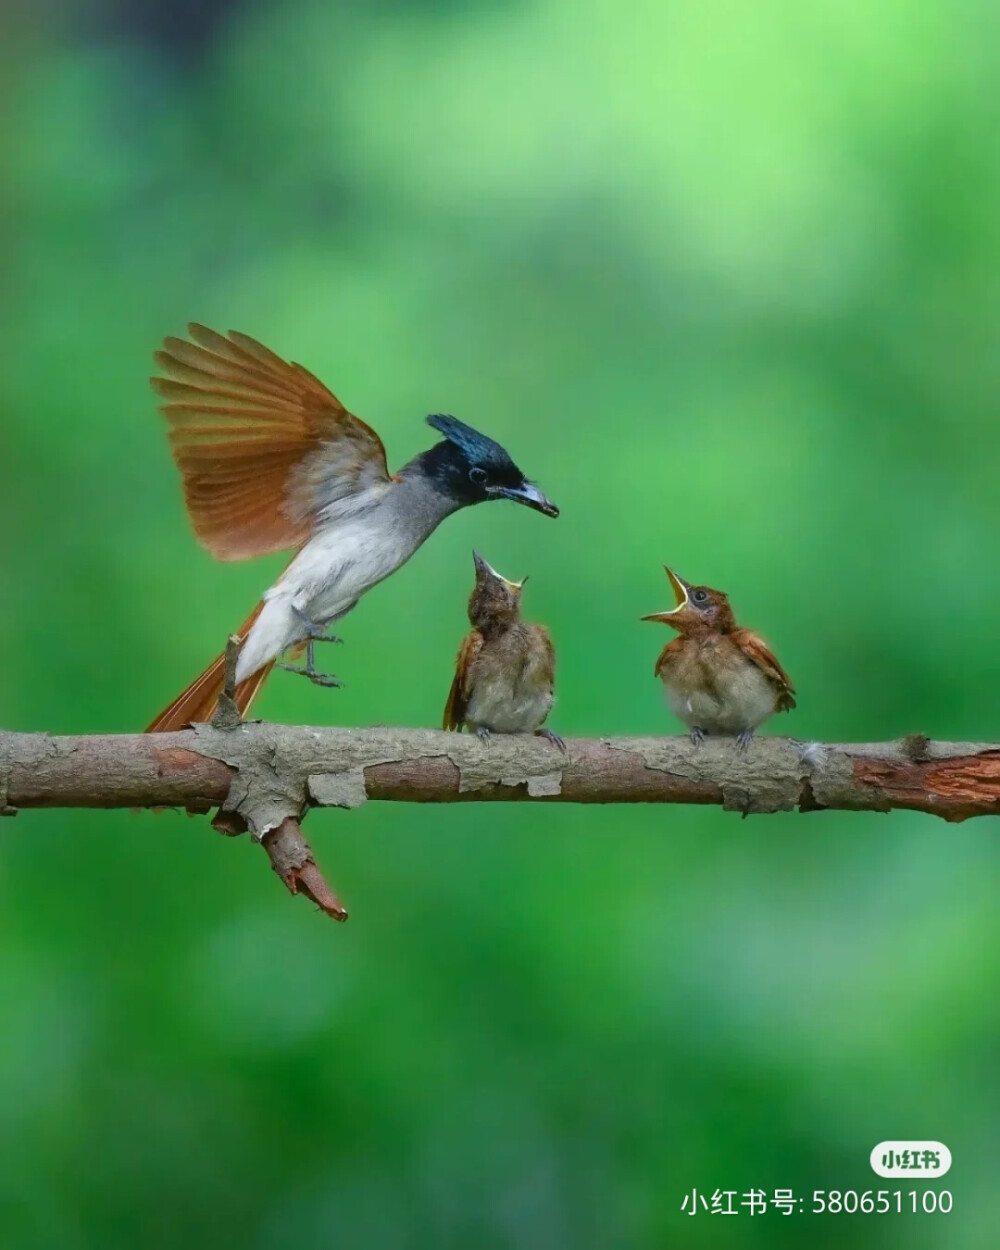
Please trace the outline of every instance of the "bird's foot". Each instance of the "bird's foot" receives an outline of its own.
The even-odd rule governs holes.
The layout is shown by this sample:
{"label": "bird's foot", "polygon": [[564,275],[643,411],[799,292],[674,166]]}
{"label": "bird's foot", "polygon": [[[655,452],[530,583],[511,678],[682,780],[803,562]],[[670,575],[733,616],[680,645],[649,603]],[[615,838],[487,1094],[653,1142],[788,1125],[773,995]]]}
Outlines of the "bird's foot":
{"label": "bird's foot", "polygon": [[746,729],[737,735],[736,740],[736,749],[739,754],[746,754],[754,735],[754,729]]}
{"label": "bird's foot", "polygon": [[313,683],[325,688],[341,688],[344,683],[334,675],[318,672],[314,667],[293,665],[281,662],[276,666],[289,672],[305,676]]}
{"label": "bird's foot", "polygon": [[703,742],[705,738],[705,734],[704,730],[696,726],[692,726],[690,729],[690,737],[691,741],[694,746],[700,746]]}
{"label": "bird's foot", "polygon": [[567,752],[566,744],[563,738],[548,728],[541,728],[535,731],[537,736],[544,739],[565,753]]}
{"label": "bird's foot", "polygon": [[479,726],[475,728],[475,733],[480,742],[487,747],[490,745],[491,731],[484,726]]}
{"label": "bird's foot", "polygon": [[328,688],[342,688],[344,684],[341,680],[334,675],[317,672],[309,673],[305,673],[313,683],[321,687]]}
{"label": "bird's foot", "polygon": [[340,644],[344,641],[338,636],[325,633],[323,627],[316,624],[300,609],[293,605],[292,612],[307,632],[307,636],[311,642],[326,642]]}
{"label": "bird's foot", "polygon": [[306,666],[296,666],[282,663],[278,666],[285,670],[306,676],[312,682],[322,687],[333,688],[340,688],[344,684],[334,675],[319,672],[315,667],[314,646],[316,639],[310,637],[306,646]]}

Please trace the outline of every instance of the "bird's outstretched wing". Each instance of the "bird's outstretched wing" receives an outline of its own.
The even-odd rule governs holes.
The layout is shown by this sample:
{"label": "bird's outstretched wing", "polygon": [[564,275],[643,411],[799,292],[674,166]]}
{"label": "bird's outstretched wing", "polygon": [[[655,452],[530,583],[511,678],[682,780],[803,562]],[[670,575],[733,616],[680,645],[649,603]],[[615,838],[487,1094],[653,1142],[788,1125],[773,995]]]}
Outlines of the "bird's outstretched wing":
{"label": "bird's outstretched wing", "polygon": [[384,446],[375,431],[350,413],[322,383],[302,366],[287,362],[248,336],[232,331],[224,336],[194,322],[187,327],[191,341],[168,337],[154,360],[168,376],[151,378],[152,386],[165,401],[161,409],[169,423],[172,452],[182,475],[187,508],[198,540],[219,559],[236,561],[300,545],[308,537],[319,511],[333,502],[389,480]]}
{"label": "bird's outstretched wing", "polygon": [[759,668],[775,687],[776,693],[775,712],[788,711],[795,707],[794,688],[789,677],[765,642],[751,630],[741,629],[733,632],[729,637],[751,661]]}
{"label": "bird's outstretched wing", "polygon": [[443,729],[459,732],[463,727],[471,693],[470,670],[483,645],[482,635],[477,631],[472,631],[464,639],[458,654],[455,675],[449,693],[443,716]]}

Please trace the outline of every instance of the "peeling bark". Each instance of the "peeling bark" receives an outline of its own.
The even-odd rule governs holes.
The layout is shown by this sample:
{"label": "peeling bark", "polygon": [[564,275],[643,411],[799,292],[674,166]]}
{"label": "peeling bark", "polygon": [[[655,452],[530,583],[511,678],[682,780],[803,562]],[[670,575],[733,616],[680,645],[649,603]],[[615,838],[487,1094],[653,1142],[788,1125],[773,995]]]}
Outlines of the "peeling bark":
{"label": "peeling bark", "polygon": [[686,738],[570,739],[565,753],[534,735],[494,735],[487,746],[472,736],[429,730],[305,727],[253,722],[227,729],[204,724],[171,734],[76,737],[0,733],[0,808],[178,806],[201,812],[217,805],[241,818],[258,840],[291,816],[298,818],[309,806],[357,807],[367,800],[420,802],[491,801],[712,804],[747,814],[830,808],[879,811],[901,808],[924,811],[951,820],[1000,813],[1000,744],[937,743],[918,736],[877,744],[820,744],[775,737],[759,737],[741,754],[730,739],[709,739],[697,748]]}
{"label": "peeling bark", "polygon": [[219,807],[212,826],[228,837],[250,831],[291,893],[303,893],[334,919],[346,920],[348,912],[322,875],[300,826],[304,815],[313,805],[354,809],[368,800],[439,803],[495,801],[712,804],[747,815],[783,811],[910,809],[930,813],[951,821],[1000,813],[1000,744],[935,743],[920,735],[880,744],[823,744],[768,737],[755,739],[746,752],[738,752],[731,739],[710,739],[696,748],[688,738],[629,738],[568,740],[565,752],[534,735],[493,735],[487,746],[474,737],[429,730],[327,728],[229,722],[202,724],[171,734],[71,737],[0,732],[0,816],[33,807],[183,807],[198,813]]}

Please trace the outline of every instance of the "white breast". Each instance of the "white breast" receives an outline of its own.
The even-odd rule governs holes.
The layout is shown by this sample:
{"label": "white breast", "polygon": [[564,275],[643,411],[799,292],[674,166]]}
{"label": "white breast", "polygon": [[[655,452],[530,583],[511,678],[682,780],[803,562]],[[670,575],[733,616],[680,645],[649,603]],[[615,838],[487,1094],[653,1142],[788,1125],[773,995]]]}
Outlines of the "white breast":
{"label": "white breast", "polygon": [[397,569],[413,552],[417,543],[407,534],[385,524],[377,525],[370,519],[340,525],[334,530],[320,531],[305,546],[276,585],[267,595],[267,599],[285,597],[317,624],[329,623],[349,609],[365,592]]}
{"label": "white breast", "polygon": [[239,682],[307,636],[302,617],[323,628],[348,611],[365,592],[399,568],[419,546],[424,535],[393,511],[381,507],[362,517],[343,520],[334,528],[319,530],[304,546],[275,585],[264,594],[265,605],[246,640],[236,671]]}

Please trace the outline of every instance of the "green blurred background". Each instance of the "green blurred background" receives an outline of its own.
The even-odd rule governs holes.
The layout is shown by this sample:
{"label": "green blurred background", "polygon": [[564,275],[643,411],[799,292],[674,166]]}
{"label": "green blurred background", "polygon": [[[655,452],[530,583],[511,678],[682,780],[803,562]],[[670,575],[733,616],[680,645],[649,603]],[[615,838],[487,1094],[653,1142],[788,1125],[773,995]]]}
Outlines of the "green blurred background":
{"label": "green blurred background", "polygon": [[[425,413],[451,411],[496,436],[563,509],[558,523],[507,505],[463,512],[344,622],[340,693],[277,674],[257,707],[274,720],[352,725],[437,723],[464,628],[473,545],[511,577],[530,573],[527,613],[552,627],[560,659],[554,728],[564,735],[676,732],[651,671],[667,632],[637,620],[670,602],[661,562],[729,591],[743,619],[767,636],[799,686],[800,708],[772,728],[805,739],[998,738],[999,493],[997,9],[986,2],[614,0],[134,3],[47,0],[0,14],[3,473],[0,727],[65,733],[136,731],[207,662],[282,564],[218,565],[193,540],[147,378],[157,342],[192,319],[245,331],[311,368],[382,434],[394,467],[428,444]],[[991,822],[949,826],[918,814],[824,814],[748,820],[710,809],[370,805],[356,813],[314,812],[307,830],[353,916],[340,928],[282,890],[258,849],[178,814],[26,812],[0,830],[0,1244],[6,1250],[391,1248],[843,1246],[988,1248],[997,1245],[999,855]],[[868,1151],[883,1138],[939,1138],[954,1150],[952,1215],[687,1217],[685,1192],[890,1188],[868,1169]]]}

